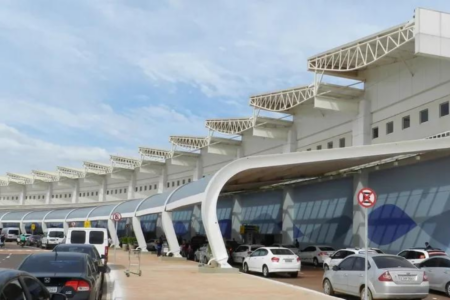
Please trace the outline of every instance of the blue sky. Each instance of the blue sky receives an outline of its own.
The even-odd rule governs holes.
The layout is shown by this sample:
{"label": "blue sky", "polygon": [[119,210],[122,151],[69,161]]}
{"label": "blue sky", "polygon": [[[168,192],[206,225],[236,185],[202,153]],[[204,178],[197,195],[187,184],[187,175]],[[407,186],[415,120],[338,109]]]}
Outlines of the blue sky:
{"label": "blue sky", "polygon": [[41,1],[0,0],[0,121],[0,174],[7,172],[29,173],[32,169],[55,170],[57,165],[80,167],[83,160],[108,161],[109,153],[138,157],[137,146],[169,148],[168,135],[207,135],[203,120],[210,118],[251,116],[248,98],[251,94],[311,83],[313,76],[306,71],[306,58],[331,48],[411,19],[415,7],[421,6],[450,12],[450,0],[418,1],[410,0],[370,1],[232,0],[215,1],[199,0],[81,0]]}

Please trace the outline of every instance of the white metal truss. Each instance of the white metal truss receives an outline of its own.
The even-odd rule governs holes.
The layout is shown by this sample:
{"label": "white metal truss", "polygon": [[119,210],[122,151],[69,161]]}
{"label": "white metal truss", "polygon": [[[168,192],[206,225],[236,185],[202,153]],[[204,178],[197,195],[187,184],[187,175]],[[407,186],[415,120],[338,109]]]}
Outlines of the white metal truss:
{"label": "white metal truss", "polygon": [[44,171],[32,170],[32,173],[34,180],[38,180],[46,182],[55,182],[59,181],[59,177],[58,173],[54,172],[48,172]]}
{"label": "white metal truss", "polygon": [[414,22],[412,21],[386,31],[377,36],[373,36],[363,40],[342,47],[308,59],[308,70],[325,71],[344,72],[356,70],[363,68],[373,63],[399,48],[410,41],[414,39],[415,35],[414,30]]}
{"label": "white metal truss", "polygon": [[170,136],[169,140],[172,144],[172,145],[176,147],[180,147],[191,150],[195,150],[200,149],[206,147],[210,144],[210,137],[204,137],[182,136]]}
{"label": "white metal truss", "polygon": [[142,162],[142,161],[138,159],[120,156],[111,155],[110,157],[113,167],[115,167],[133,170],[136,168],[141,166]]}
{"label": "white metal truss", "polygon": [[156,161],[159,162],[165,162],[166,159],[170,159],[173,155],[173,151],[166,150],[154,148],[140,147],[139,148],[139,152],[141,156],[142,160]]}
{"label": "white metal truss", "polygon": [[85,160],[84,165],[86,173],[91,173],[99,175],[104,175],[112,173],[112,171],[113,167],[105,164],[96,163],[90,162],[86,162]]}
{"label": "white metal truss", "polygon": [[85,176],[85,172],[84,170],[67,167],[63,167],[59,166],[57,168],[59,176],[62,177],[64,177],[72,179],[84,178]]}
{"label": "white metal truss", "polygon": [[7,173],[7,175],[9,182],[12,182],[23,185],[32,184],[34,183],[33,178],[32,176],[16,174],[14,173]]}
{"label": "white metal truss", "polygon": [[301,104],[306,101],[314,98],[315,92],[315,88],[313,84],[308,86],[303,86],[275,92],[267,93],[256,95],[250,97],[250,106],[257,108],[275,112],[284,111],[288,110],[296,106]]}
{"label": "white metal truss", "polygon": [[219,132],[227,134],[239,134],[253,127],[255,118],[250,117],[246,118],[222,119],[213,119],[207,120],[205,125],[208,129]]}
{"label": "white metal truss", "polygon": [[0,179],[0,186],[7,186],[9,185],[9,181],[8,177],[5,176],[1,176]]}

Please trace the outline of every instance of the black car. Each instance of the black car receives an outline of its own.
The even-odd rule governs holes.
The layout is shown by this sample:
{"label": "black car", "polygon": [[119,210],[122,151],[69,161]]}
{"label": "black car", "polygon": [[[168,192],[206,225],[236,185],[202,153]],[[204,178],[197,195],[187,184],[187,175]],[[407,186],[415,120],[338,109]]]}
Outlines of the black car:
{"label": "black car", "polygon": [[39,247],[41,245],[42,235],[31,235],[28,239],[28,245],[33,246]]}
{"label": "black car", "polygon": [[19,300],[31,299],[52,300],[66,300],[67,296],[60,294],[50,294],[46,287],[35,277],[27,272],[10,269],[0,269],[0,300],[12,300],[10,299]]}
{"label": "black car", "polygon": [[190,242],[189,244],[190,248],[189,246],[190,251],[188,251],[187,255],[187,259],[192,260],[194,260],[195,256],[195,251],[201,247],[203,245],[207,243],[207,237],[202,235],[197,235],[193,237],[192,237]]}
{"label": "black car", "polygon": [[32,254],[24,260],[18,269],[32,274],[40,280],[47,288],[52,293],[59,293],[64,295],[73,300],[98,300],[102,298],[101,287],[101,280],[103,271],[100,267],[96,267],[94,262],[89,255],[82,253],[60,252],[49,252],[43,253]]}

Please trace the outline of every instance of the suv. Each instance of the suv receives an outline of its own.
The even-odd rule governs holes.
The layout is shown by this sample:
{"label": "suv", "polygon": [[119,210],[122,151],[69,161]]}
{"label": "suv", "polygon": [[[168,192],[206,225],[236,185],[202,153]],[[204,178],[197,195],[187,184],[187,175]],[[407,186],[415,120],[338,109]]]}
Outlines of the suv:
{"label": "suv", "polygon": [[409,261],[414,264],[418,264],[431,257],[440,256],[447,256],[447,255],[443,250],[435,248],[436,249],[416,248],[410,248],[402,251],[398,254],[396,255],[403,257]]}
{"label": "suv", "polygon": [[[339,265],[340,262],[348,256],[356,254],[365,254],[365,249],[355,248],[344,248],[346,249],[341,249],[337,251],[325,259],[323,265],[324,269],[327,270],[332,269],[334,265]],[[369,253],[370,254],[380,254],[384,253],[380,250],[375,248],[370,248]]]}

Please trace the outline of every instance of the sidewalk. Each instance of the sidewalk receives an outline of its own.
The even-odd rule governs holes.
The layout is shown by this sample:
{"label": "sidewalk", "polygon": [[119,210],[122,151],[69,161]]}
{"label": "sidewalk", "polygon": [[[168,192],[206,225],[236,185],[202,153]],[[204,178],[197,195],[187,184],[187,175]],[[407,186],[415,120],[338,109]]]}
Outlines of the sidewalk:
{"label": "sidewalk", "polygon": [[111,271],[109,275],[108,294],[102,297],[106,300],[141,299],[183,299],[188,297],[195,300],[206,299],[210,300],[229,299],[301,299],[316,300],[337,299],[316,292],[298,287],[287,285],[257,276],[242,274],[211,274],[198,272],[198,264],[190,261],[162,261],[153,254],[141,254],[141,263],[142,277],[132,274],[127,278],[124,272],[128,265],[128,253],[121,250],[117,250],[117,263],[114,263],[113,252],[110,252],[110,265]]}

